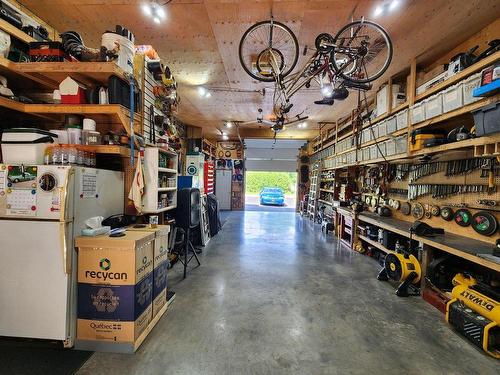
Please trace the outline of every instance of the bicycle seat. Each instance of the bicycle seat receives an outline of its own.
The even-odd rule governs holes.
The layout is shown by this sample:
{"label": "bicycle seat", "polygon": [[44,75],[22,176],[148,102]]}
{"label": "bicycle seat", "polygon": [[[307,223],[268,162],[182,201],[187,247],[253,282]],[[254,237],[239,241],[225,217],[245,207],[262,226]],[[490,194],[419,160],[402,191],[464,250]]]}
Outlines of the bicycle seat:
{"label": "bicycle seat", "polygon": [[356,83],[346,80],[345,79],[344,84],[346,87],[351,88],[368,91],[369,90],[372,88],[372,85],[367,83],[366,84],[360,83]]}

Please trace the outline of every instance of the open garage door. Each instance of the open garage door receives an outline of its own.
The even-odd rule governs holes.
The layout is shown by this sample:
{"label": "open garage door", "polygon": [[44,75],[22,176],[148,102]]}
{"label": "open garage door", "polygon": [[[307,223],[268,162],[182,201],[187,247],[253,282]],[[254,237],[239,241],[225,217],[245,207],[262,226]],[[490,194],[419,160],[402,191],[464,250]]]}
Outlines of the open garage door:
{"label": "open garage door", "polygon": [[[246,148],[245,153],[246,157],[245,210],[260,210],[264,211],[285,210],[295,211],[296,205],[297,169],[297,159],[299,148],[307,141],[303,140],[283,140],[255,139],[245,139]],[[261,195],[261,191],[268,189],[265,194]]]}

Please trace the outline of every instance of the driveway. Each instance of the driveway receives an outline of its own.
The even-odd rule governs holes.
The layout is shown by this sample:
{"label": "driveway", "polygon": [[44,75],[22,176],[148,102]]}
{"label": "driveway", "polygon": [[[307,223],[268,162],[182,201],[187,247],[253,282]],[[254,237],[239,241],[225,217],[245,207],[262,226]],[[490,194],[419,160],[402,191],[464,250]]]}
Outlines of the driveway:
{"label": "driveway", "polygon": [[252,195],[246,194],[245,206],[245,210],[250,211],[295,211],[296,203],[295,196],[285,196],[285,206],[277,206],[259,205],[259,195]]}

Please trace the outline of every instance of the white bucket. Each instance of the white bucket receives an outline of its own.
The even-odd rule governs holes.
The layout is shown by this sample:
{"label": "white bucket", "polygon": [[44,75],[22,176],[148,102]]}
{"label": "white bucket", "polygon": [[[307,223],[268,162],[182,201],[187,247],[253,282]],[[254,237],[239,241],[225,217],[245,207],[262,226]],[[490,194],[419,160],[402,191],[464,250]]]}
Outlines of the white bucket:
{"label": "white bucket", "polygon": [[135,47],[132,41],[122,36],[115,33],[108,32],[102,35],[101,45],[105,47],[109,50],[115,49],[117,43],[119,46],[119,50],[118,59],[114,62],[126,73],[133,74],[133,63]]}
{"label": "white bucket", "polygon": [[86,119],[83,119],[83,130],[96,131],[96,121],[92,119],[88,118],[84,118]]}

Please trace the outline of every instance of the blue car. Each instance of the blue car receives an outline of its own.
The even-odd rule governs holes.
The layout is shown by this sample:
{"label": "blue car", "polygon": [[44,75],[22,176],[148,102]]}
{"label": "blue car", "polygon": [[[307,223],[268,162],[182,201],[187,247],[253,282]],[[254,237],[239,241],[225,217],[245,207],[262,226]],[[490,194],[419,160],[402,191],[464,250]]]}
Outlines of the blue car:
{"label": "blue car", "polygon": [[263,205],[277,205],[281,206],[285,205],[285,199],[283,190],[280,188],[274,188],[266,187],[261,190],[260,195],[260,204]]}

